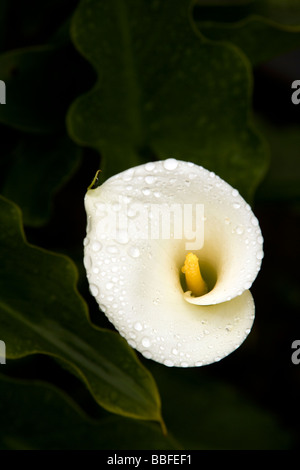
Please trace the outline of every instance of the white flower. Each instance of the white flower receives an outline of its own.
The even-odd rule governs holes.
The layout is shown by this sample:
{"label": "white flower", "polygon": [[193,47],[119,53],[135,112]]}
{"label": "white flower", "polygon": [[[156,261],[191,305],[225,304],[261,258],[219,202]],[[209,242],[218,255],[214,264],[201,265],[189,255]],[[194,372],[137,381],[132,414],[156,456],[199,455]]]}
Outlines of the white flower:
{"label": "white flower", "polygon": [[[99,187],[87,191],[85,205],[88,218],[84,260],[91,292],[102,310],[129,344],[145,356],[168,366],[190,367],[204,365],[220,360],[240,346],[250,332],[254,318],[254,303],[249,290],[260,268],[263,256],[262,245],[263,241],[257,218],[253,214],[250,207],[236,190],[213,173],[191,163],[170,159],[138,166],[112,177]],[[190,252],[199,258],[200,271],[195,273],[198,268],[198,260],[191,255],[185,260]]]}

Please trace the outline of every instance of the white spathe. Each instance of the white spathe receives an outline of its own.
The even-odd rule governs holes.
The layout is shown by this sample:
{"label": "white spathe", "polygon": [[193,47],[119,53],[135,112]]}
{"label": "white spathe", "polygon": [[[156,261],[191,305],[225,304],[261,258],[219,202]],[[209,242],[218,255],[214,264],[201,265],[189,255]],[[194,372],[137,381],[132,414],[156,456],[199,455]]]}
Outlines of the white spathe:
{"label": "white spathe", "polygon": [[[220,360],[240,346],[250,332],[254,319],[254,303],[249,290],[260,268],[263,255],[263,240],[257,219],[249,206],[236,190],[213,173],[191,163],[169,159],[138,166],[112,177],[99,187],[88,190],[85,199],[87,218],[87,235],[84,241],[84,261],[91,292],[102,310],[129,344],[145,356],[168,366],[189,367],[205,365]],[[178,237],[180,211],[173,210],[170,225],[170,238],[155,230],[153,219],[154,208],[173,208],[201,206],[205,211],[201,216],[193,209],[193,227],[199,229],[204,226],[204,243],[195,250],[187,250],[187,243],[192,241],[184,236]],[[202,275],[207,278],[210,289],[208,293],[198,298],[183,290],[181,269],[188,251],[194,251],[199,258]]]}

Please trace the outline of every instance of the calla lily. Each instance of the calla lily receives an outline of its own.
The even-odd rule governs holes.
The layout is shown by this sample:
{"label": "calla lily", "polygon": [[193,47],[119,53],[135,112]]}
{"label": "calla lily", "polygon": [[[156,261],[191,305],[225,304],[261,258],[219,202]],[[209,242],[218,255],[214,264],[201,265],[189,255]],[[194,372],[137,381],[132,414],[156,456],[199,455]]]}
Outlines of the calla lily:
{"label": "calla lily", "polygon": [[192,163],[168,159],[135,167],[112,177],[99,187],[88,190],[85,199],[85,206],[87,214],[87,233],[84,243],[84,260],[91,293],[96,299],[101,309],[128,343],[146,357],[169,366],[188,367],[202,366],[222,359],[240,346],[250,332],[254,319],[254,302],[249,290],[260,268],[263,255],[262,245],[263,241],[258,221],[250,207],[236,190],[212,172]]}

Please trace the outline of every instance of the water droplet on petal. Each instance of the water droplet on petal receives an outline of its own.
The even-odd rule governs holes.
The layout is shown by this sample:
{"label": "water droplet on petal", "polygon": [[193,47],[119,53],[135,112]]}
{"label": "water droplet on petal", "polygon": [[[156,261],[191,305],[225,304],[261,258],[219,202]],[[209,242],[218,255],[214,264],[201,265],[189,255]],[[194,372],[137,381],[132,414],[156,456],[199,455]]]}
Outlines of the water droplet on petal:
{"label": "water droplet on petal", "polygon": [[148,162],[145,166],[146,171],[152,171],[155,167],[155,163],[153,162]]}
{"label": "water droplet on petal", "polygon": [[91,294],[95,297],[98,295],[99,291],[98,287],[96,285],[92,284],[90,284],[90,290]]}
{"label": "water droplet on petal", "polygon": [[137,331],[141,331],[143,328],[142,324],[140,322],[136,322],[134,326],[134,329]]}
{"label": "water droplet on petal", "polygon": [[165,160],[163,164],[164,168],[167,170],[171,170],[171,171],[176,169],[178,165],[178,162],[174,159],[170,158],[170,159]]}
{"label": "water droplet on petal", "polygon": [[174,363],[170,360],[168,359],[164,361],[164,365],[168,366],[169,367],[173,367],[174,365]]}
{"label": "water droplet on petal", "polygon": [[143,351],[142,353],[145,358],[150,359],[152,358],[152,354],[148,351]]}
{"label": "water droplet on petal", "polygon": [[143,188],[142,191],[142,193],[146,196],[150,195],[151,192],[149,188]]}
{"label": "water droplet on petal", "polygon": [[87,271],[88,270],[90,269],[92,265],[92,261],[90,256],[86,255],[84,257],[84,265]]}
{"label": "water droplet on petal", "polygon": [[155,177],[151,175],[145,177],[145,182],[148,184],[153,184],[155,180]]}
{"label": "water droplet on petal", "polygon": [[114,254],[118,254],[119,252],[118,248],[117,247],[113,245],[109,245],[106,250],[107,250],[108,253]]}
{"label": "water droplet on petal", "polygon": [[102,244],[100,242],[96,241],[92,244],[92,250],[95,252],[97,252],[101,250],[102,246]]}
{"label": "water droplet on petal", "polygon": [[149,339],[149,338],[146,337],[142,339],[142,345],[147,348],[150,347],[151,343]]}
{"label": "water droplet on petal", "polygon": [[139,248],[135,247],[136,246],[131,246],[128,251],[128,254],[133,258],[138,258],[140,256],[140,252]]}

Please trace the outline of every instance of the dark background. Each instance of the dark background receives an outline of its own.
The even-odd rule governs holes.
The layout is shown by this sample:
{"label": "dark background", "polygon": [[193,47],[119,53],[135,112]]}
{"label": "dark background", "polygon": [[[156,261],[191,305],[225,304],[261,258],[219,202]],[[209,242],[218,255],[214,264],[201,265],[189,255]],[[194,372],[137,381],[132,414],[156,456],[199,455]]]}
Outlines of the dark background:
{"label": "dark background", "polygon": [[[300,123],[300,107],[291,103],[291,82],[300,78],[300,52],[296,51],[253,67],[253,113],[258,120],[267,123],[271,152],[270,167],[266,176],[257,189],[253,209],[259,220],[265,241],[265,255],[261,270],[251,289],[256,305],[256,319],[251,333],[244,344],[235,352],[218,363],[198,369],[170,369],[139,357],[157,381],[162,400],[164,418],[170,432],[184,448],[296,448],[300,439],[299,414],[300,365],[292,364],[292,341],[300,339],[299,298],[299,224],[300,140],[286,136],[281,148],[274,137],[292,128],[296,136]],[[68,37],[69,19],[78,2],[70,1],[23,2],[15,1],[1,2],[0,13],[1,17],[0,40],[2,53],[14,49],[45,44],[55,36],[62,44],[57,61],[62,65],[59,71],[51,69],[51,63],[45,64],[43,80],[39,77],[34,85],[34,90],[27,88],[28,94],[38,99],[45,92],[46,80],[59,80],[60,96],[48,94],[44,101],[45,127],[50,123],[56,122],[54,136],[59,138],[65,135],[65,114],[74,99],[93,85],[96,76],[89,64],[78,54]],[[54,194],[50,219],[39,226],[25,225],[25,232],[29,242],[70,256],[77,264],[79,271],[79,289],[88,304],[92,321],[100,326],[112,329],[90,295],[82,263],[82,241],[85,235],[85,216],[83,200],[86,189],[99,166],[99,155],[94,149],[80,148],[82,153],[74,170]],[[1,366],[1,375],[31,381],[38,379],[47,384],[53,384],[65,392],[87,415],[100,421],[109,414],[98,407],[80,381],[52,358],[40,355],[7,362],[6,366]],[[13,162],[9,156],[16,143],[29,135],[24,131],[3,123],[0,127],[1,150],[0,161],[0,183],[3,187]],[[135,448],[135,435],[129,424],[125,427],[128,441],[125,448]],[[123,448],[116,436],[112,432],[111,441],[106,443],[107,448]],[[73,444],[65,436],[54,445],[60,448],[72,448]],[[45,435],[45,439],[36,444],[37,448],[52,448],[51,439]],[[33,416],[29,425],[38,430],[42,418]],[[45,145],[49,145],[52,138],[45,132],[37,135],[36,139],[45,139]],[[87,448],[92,444],[82,438],[78,447]],[[19,73],[17,67],[10,72],[15,76]],[[150,437],[147,446],[155,446]],[[47,411],[45,406],[44,427],[47,419]],[[17,440],[11,447],[20,448]],[[262,422],[261,435],[257,429]],[[26,186],[26,172],[22,180]]]}

